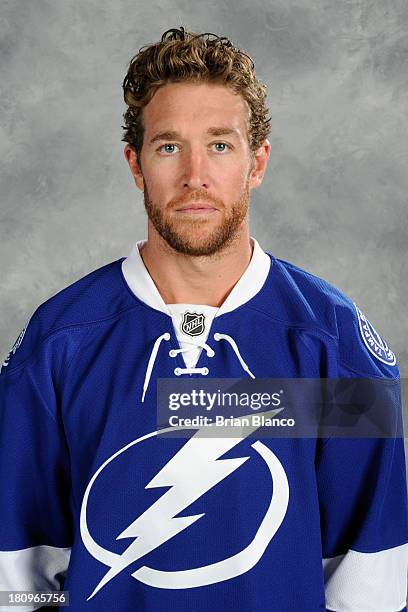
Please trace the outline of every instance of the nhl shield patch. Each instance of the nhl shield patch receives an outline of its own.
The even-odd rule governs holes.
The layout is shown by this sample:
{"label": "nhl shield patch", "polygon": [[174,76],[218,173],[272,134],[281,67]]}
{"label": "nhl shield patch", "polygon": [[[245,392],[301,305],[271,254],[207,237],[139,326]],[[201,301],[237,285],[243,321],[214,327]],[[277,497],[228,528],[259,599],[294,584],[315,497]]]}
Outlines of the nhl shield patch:
{"label": "nhl shield patch", "polygon": [[364,343],[368,350],[380,361],[388,365],[396,365],[396,357],[387,344],[380,336],[373,326],[370,323],[354,302],[354,304],[358,317],[360,333]]}
{"label": "nhl shield patch", "polygon": [[193,313],[186,311],[188,312],[183,313],[183,317],[181,325],[181,331],[186,334],[192,336],[196,336],[200,335],[204,332],[205,328],[205,319],[204,314],[200,313]]}

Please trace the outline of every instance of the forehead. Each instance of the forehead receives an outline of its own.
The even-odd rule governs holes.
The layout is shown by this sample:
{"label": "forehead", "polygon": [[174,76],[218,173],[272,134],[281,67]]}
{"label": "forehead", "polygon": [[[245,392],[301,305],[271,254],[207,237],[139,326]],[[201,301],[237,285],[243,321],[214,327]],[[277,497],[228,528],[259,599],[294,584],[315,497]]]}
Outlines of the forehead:
{"label": "forehead", "polygon": [[237,94],[225,85],[212,83],[169,83],[159,88],[149,103],[143,110],[143,122],[145,131],[149,136],[154,130],[169,129],[190,131],[204,129],[209,125],[224,125],[236,129],[245,136],[247,130],[248,114],[248,108],[247,104],[241,95]]}

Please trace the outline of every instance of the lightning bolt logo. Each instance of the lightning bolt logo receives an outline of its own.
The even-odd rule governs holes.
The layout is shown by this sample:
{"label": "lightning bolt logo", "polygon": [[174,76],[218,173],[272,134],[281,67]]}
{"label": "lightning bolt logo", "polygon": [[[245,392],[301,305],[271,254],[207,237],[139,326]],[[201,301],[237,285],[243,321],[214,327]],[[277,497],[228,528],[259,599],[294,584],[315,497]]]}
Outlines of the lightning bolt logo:
{"label": "lightning bolt logo", "polygon": [[[219,459],[226,453],[251,434],[257,427],[241,426],[238,437],[210,438],[200,428],[155,476],[145,488],[170,487],[165,493],[123,531],[115,539],[135,538],[123,553],[119,554],[106,550],[95,542],[90,534],[86,520],[86,510],[90,492],[96,479],[106,466],[132,446],[158,434],[154,432],[133,441],[118,451],[102,464],[89,482],[82,503],[80,519],[81,537],[88,551],[98,560],[110,568],[88,598],[92,598],[110,581],[132,563],[177,535],[203,517],[205,513],[182,517],[177,517],[183,510],[235,471],[248,460],[249,456],[232,459]],[[271,473],[274,492],[270,505],[254,539],[246,549],[229,558],[207,566],[179,571],[167,572],[144,566],[133,572],[133,577],[149,585],[164,588],[191,588],[225,580],[245,572],[258,562],[267,546],[283,520],[288,505],[289,491],[286,475],[281,464],[269,448],[258,441],[251,445],[264,459]],[[266,418],[276,415],[282,408],[264,413]],[[174,431],[173,427],[159,432]],[[206,431],[212,426],[207,424]]]}

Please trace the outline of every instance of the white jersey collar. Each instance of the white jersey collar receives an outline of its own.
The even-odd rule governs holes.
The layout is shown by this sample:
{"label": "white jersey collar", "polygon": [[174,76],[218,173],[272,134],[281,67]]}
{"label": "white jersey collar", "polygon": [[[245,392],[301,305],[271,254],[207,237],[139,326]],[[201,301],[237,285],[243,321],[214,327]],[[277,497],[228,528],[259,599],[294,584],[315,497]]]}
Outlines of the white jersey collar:
{"label": "white jersey collar", "polygon": [[[250,237],[253,245],[253,251],[250,263],[226,299],[217,311],[216,316],[222,315],[235,309],[248,301],[260,291],[268,275],[271,263],[271,259],[262,249],[254,237]],[[140,255],[139,249],[147,240],[140,240],[133,247],[130,254],[122,263],[122,272],[129,287],[138,299],[153,308],[171,316],[171,312],[162,298]]]}

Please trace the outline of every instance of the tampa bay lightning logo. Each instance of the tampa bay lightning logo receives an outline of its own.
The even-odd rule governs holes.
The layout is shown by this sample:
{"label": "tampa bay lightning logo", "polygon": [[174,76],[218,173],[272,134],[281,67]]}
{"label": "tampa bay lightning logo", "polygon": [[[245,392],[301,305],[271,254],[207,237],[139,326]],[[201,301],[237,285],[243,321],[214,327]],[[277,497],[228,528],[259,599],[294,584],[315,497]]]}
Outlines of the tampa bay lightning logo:
{"label": "tampa bay lightning logo", "polygon": [[[101,465],[91,479],[85,491],[80,514],[80,530],[83,543],[90,554],[97,560],[109,568],[87,599],[91,599],[109,582],[128,567],[140,559],[140,566],[130,576],[152,587],[167,589],[187,589],[216,583],[231,579],[248,571],[257,564],[280,526],[286,514],[289,498],[289,485],[284,468],[272,450],[258,440],[250,446],[260,456],[270,473],[270,500],[253,540],[243,549],[237,553],[210,564],[171,571],[166,571],[147,566],[142,561],[143,557],[191,526],[198,520],[205,520],[205,512],[189,516],[178,516],[181,512],[234,472],[251,457],[220,459],[223,455],[236,446],[258,427],[243,426],[235,438],[203,437],[198,427],[185,429],[197,429],[196,433],[180,448],[149,482],[144,488],[165,487],[169,489],[123,530],[115,539],[130,538],[131,542],[121,554],[108,550],[95,541],[90,532],[87,520],[87,506],[95,482],[107,466],[124,453],[132,452],[132,448],[158,435],[155,431],[134,440],[116,452]],[[264,414],[273,417],[282,409],[275,409]],[[175,429],[169,428],[159,433]]]}
{"label": "tampa bay lightning logo", "polygon": [[354,302],[358,318],[360,333],[365,345],[370,352],[372,354],[380,361],[388,365],[396,365],[396,357],[387,344],[380,336],[373,326],[370,323]]}

